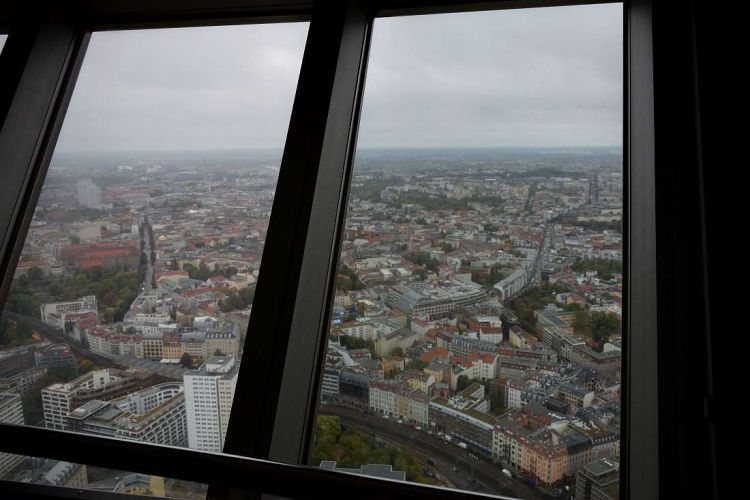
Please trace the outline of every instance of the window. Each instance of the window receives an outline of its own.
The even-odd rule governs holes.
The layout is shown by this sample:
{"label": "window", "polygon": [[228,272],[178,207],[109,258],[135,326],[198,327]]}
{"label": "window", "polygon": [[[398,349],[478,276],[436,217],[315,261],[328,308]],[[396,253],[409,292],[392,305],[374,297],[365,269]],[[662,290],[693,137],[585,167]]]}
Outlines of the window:
{"label": "window", "polygon": [[[586,467],[608,468],[610,478],[619,469],[623,182],[622,145],[622,8],[620,4],[376,19],[374,27],[360,129],[347,211],[311,465],[489,493],[528,498],[575,489],[576,475]],[[608,487],[617,492],[616,478]]]}
{"label": "window", "polygon": [[[713,358],[708,305],[729,304],[708,291],[706,253],[713,255],[715,226],[716,199],[727,199],[725,169],[702,166],[715,148],[712,82],[726,96],[716,56],[732,45],[704,32],[722,12],[697,1],[678,6],[644,0],[608,5],[513,10],[517,7],[559,6],[559,2],[299,1],[89,2],[61,11],[57,5],[7,0],[0,9],[0,28],[13,36],[0,58],[0,295],[4,340],[42,337],[9,310],[25,307],[49,320],[93,311],[107,329],[132,309],[119,295],[162,288],[168,278],[157,266],[179,245],[179,222],[237,209],[240,227],[256,220],[257,245],[243,245],[260,257],[254,295],[229,293],[198,262],[169,269],[205,283],[225,309],[252,306],[236,382],[197,375],[192,382],[195,427],[205,427],[198,450],[153,443],[179,440],[179,427],[138,440],[58,430],[81,413],[62,391],[40,392],[38,400],[50,407],[50,428],[14,424],[25,418],[23,395],[41,369],[5,384],[0,427],[0,467],[15,469],[18,455],[84,465],[106,480],[136,473],[152,479],[195,483],[179,495],[238,496],[257,495],[392,498],[478,498],[476,490],[532,497],[547,494],[610,496],[618,480],[622,498],[658,498],[661,491],[708,498],[716,495],[719,445],[713,365],[737,365]],[[107,297],[85,289],[108,286],[105,267],[126,249],[100,249],[101,272],[77,273],[64,289],[40,289],[46,272],[28,261],[56,249],[39,237],[65,223],[85,247],[92,232],[107,243],[126,241],[128,218],[138,260]],[[37,354],[2,348],[3,383],[19,374],[19,366],[79,368],[77,344],[64,338]],[[135,328],[91,337],[93,346],[120,363],[133,358],[153,368],[159,344],[132,342],[148,333]],[[254,32],[299,26],[296,58],[230,36],[248,22]],[[196,74],[194,60],[151,43],[141,59],[160,59],[155,67],[133,65],[140,39],[160,33],[195,33],[178,46],[202,62]],[[561,358],[582,365],[618,358],[614,312],[622,304],[622,370],[597,379],[574,365],[555,372]],[[220,326],[195,316],[166,351],[188,363],[200,355],[201,339],[180,335]],[[118,396],[120,405],[167,408],[177,379],[152,392],[145,388]],[[449,354],[444,398],[434,394],[441,365],[407,339],[415,327],[435,344],[426,352]],[[240,199],[228,200],[220,194],[241,175],[216,175],[252,161],[255,192],[236,182]],[[3,496],[70,491],[0,479]],[[205,232],[187,235],[184,249],[208,257],[224,242],[203,240]],[[124,41],[104,71],[91,70],[97,55],[119,36]],[[141,265],[158,268],[136,291],[123,279]],[[111,213],[141,199],[153,202],[142,219],[133,211],[114,221]],[[107,386],[111,373],[93,372],[80,394],[93,394]],[[270,55],[279,65],[249,76],[241,72]],[[258,156],[226,155],[226,149],[277,148]],[[473,489],[469,492],[410,481],[384,481],[375,476],[397,477]],[[140,303],[145,315],[162,313],[168,301]],[[285,87],[284,113],[265,107]],[[717,195],[703,197],[703,174],[716,181]],[[77,223],[50,220],[78,205]],[[91,258],[79,245],[65,255],[73,262]],[[117,98],[134,80],[140,87],[123,105]],[[181,369],[159,363],[160,378],[175,377]],[[202,294],[190,288],[192,307],[205,308]],[[622,229],[612,226],[618,200],[622,201]],[[403,453],[403,439],[421,441],[415,452]],[[172,202],[181,204],[167,222],[161,215]],[[209,148],[224,148],[224,155],[194,154]],[[491,344],[499,350],[481,355],[475,348]],[[229,222],[217,219],[211,227],[226,232]],[[218,357],[212,364],[227,370],[229,358]],[[45,312],[33,301],[61,306]],[[618,457],[621,469],[598,459]],[[179,422],[184,415],[175,411],[165,423]],[[596,10],[615,14],[586,20]],[[214,338],[222,354],[228,339]],[[90,498],[114,497],[99,489]],[[290,79],[274,77],[283,66]],[[147,486],[136,474],[135,488]]]}
{"label": "window", "polygon": [[2,48],[4,47],[5,42],[7,38],[7,35],[1,34],[0,35],[0,52],[2,52]]}
{"label": "window", "polygon": [[[3,421],[217,452],[223,449],[272,204],[281,156],[307,32],[307,23],[97,32],[93,34],[21,253],[0,322],[0,391],[20,407],[22,417]],[[95,489],[135,492],[141,487],[120,485],[112,478],[123,473],[89,468],[88,484]],[[36,481],[42,466],[30,458],[1,469],[5,477]],[[205,485],[183,486],[184,495],[205,492]]]}

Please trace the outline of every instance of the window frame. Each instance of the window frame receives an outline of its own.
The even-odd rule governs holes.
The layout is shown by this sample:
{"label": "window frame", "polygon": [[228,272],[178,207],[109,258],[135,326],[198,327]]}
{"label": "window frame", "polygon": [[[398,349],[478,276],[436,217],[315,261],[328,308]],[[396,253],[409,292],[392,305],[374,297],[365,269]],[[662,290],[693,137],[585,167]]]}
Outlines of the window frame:
{"label": "window frame", "polygon": [[[246,345],[257,342],[261,349],[247,349],[235,395],[254,400],[257,376],[266,381],[256,405],[233,405],[224,455],[41,429],[0,424],[0,451],[33,454],[86,463],[86,457],[96,457],[97,465],[210,483],[212,493],[228,486],[244,489],[249,474],[278,494],[305,493],[285,483],[276,488],[273,482],[289,483],[289,474],[349,485],[359,491],[400,496],[422,495],[451,498],[484,497],[464,492],[451,493],[424,486],[362,478],[291,465],[271,464],[268,460],[303,463],[308,456],[316,412],[332,298],[362,96],[372,22],[375,17],[432,13],[618,2],[530,0],[485,1],[437,0],[351,0],[286,2],[282,0],[196,0],[155,2],[94,2],[87,8],[43,3],[0,12],[0,25],[9,26],[9,35],[0,59],[0,150],[4,180],[0,188],[0,265],[3,270],[0,299],[4,303],[40,191],[92,30],[195,26],[311,20],[272,212]],[[621,491],[623,498],[657,498],[665,485],[659,473],[668,449],[660,434],[666,423],[659,418],[661,360],[664,354],[658,348],[657,321],[663,311],[662,298],[670,286],[657,288],[657,243],[672,236],[657,228],[657,191],[655,134],[653,0],[624,0],[624,99],[623,103],[624,233],[624,295],[622,380]],[[236,477],[220,472],[231,468]]]}

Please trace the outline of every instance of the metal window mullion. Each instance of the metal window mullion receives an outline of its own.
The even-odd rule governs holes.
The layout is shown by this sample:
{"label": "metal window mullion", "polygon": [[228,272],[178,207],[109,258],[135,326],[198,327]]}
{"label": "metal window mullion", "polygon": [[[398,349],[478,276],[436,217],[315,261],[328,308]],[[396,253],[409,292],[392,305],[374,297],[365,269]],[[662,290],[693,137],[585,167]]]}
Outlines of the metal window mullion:
{"label": "metal window mullion", "polygon": [[334,255],[344,208],[345,184],[353,140],[369,30],[371,23],[364,1],[356,0],[318,1],[313,12],[276,191],[247,338],[224,450],[236,454],[296,463],[304,459],[310,419],[315,410],[317,373],[324,347],[330,286],[336,269]]}
{"label": "metal window mullion", "polygon": [[[331,499],[361,498],[366,499],[411,499],[415,498],[461,500],[497,497],[475,493],[470,493],[438,487],[343,473],[311,467],[279,463],[245,457],[95,435],[90,435],[28,426],[0,423],[0,452],[15,453],[85,464],[90,463],[97,466],[121,471],[136,472],[200,483],[233,487],[241,496],[262,493],[295,497],[317,497],[319,492]],[[28,487],[29,493],[34,494],[36,485]],[[81,498],[91,498],[86,493]],[[0,488],[0,497],[4,497]]]}
{"label": "metal window mullion", "polygon": [[0,58],[3,80],[0,84],[0,192],[0,266],[2,276],[0,291],[0,303],[4,303],[33,213],[53,150],[90,35],[72,20],[58,19],[40,22],[22,23],[12,29]]}
{"label": "metal window mullion", "polygon": [[625,149],[624,154],[625,180],[625,274],[624,295],[625,299],[623,369],[621,460],[621,492],[623,498],[640,499],[656,499],[659,495],[659,432],[657,349],[657,302],[656,195],[652,16],[651,0],[634,0],[626,4],[625,21]]}

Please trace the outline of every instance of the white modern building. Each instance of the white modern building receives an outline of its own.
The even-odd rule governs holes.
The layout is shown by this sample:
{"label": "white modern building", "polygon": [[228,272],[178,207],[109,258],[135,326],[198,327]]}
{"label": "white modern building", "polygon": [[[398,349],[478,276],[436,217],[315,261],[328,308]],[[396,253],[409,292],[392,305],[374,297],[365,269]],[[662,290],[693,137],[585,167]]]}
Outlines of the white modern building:
{"label": "white modern building", "polygon": [[507,277],[494,285],[494,287],[498,293],[499,298],[501,301],[505,301],[512,297],[523,289],[523,287],[527,284],[529,277],[529,273],[527,269],[523,267],[519,267]]}
{"label": "white modern building", "polygon": [[221,452],[224,444],[239,367],[232,355],[216,355],[210,357],[199,369],[186,372],[184,377],[189,447],[204,451]]}
{"label": "white modern building", "polygon": [[184,447],[187,443],[187,432],[186,409],[182,383],[171,382],[156,385],[124,396],[108,402],[95,399],[87,402],[66,415],[66,425],[69,430],[93,434],[112,436],[144,442]]}
{"label": "white modern building", "polygon": [[119,370],[115,369],[103,369],[89,372],[67,383],[55,383],[41,390],[45,425],[48,429],[67,430],[66,416],[83,402],[93,399],[104,399],[125,393],[128,389],[137,385],[148,376],[147,370],[141,369]]}
{"label": "white modern building", "polygon": [[42,321],[46,324],[56,328],[64,329],[64,315],[71,313],[78,313],[86,311],[97,312],[97,305],[96,296],[91,295],[82,297],[76,300],[50,303],[45,303],[40,306],[40,314]]}

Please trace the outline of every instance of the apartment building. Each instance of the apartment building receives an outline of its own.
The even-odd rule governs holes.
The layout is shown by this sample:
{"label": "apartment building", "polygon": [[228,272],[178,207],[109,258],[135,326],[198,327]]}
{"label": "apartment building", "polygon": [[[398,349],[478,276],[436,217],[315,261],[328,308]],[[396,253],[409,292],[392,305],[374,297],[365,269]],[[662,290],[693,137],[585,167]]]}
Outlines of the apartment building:
{"label": "apartment building", "polygon": [[227,355],[216,355],[210,357],[199,369],[185,372],[184,379],[187,413],[188,440],[190,448],[221,453],[226,435],[239,366],[234,357]]}

